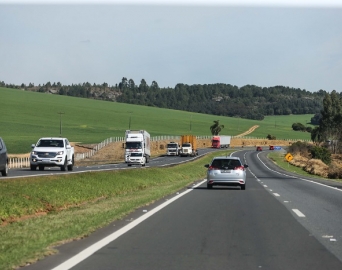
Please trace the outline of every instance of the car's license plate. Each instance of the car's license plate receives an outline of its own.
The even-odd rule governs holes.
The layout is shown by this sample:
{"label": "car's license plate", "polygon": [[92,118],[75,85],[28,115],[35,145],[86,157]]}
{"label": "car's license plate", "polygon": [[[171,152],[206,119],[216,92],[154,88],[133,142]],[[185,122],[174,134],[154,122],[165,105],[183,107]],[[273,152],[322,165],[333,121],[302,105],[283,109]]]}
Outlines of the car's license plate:
{"label": "car's license plate", "polygon": [[231,173],[231,170],[221,170],[221,173]]}

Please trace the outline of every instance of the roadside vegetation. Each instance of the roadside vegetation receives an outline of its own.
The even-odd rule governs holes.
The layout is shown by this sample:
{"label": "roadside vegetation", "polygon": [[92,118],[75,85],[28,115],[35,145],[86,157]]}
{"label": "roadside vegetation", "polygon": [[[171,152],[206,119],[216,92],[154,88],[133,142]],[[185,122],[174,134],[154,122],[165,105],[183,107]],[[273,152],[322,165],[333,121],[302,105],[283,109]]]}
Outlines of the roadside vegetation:
{"label": "roadside vegetation", "polygon": [[[53,246],[89,235],[93,231],[125,216],[136,209],[150,204],[160,199],[190,186],[196,181],[204,179],[206,171],[203,165],[209,162],[218,153],[213,153],[194,161],[173,167],[153,168],[141,168],[126,170],[118,170],[105,172],[87,173],[18,179],[14,181],[10,179],[0,181],[0,200],[2,207],[0,216],[1,220],[0,231],[1,238],[0,253],[0,269],[11,269],[15,266],[25,265],[47,255],[55,253]],[[223,151],[222,155],[230,153],[232,151]]]}
{"label": "roadside vegetation", "polygon": [[126,129],[145,129],[153,136],[190,134],[197,135],[211,135],[210,127],[215,120],[225,127],[219,135],[238,135],[254,126],[259,126],[250,136],[265,138],[270,133],[278,139],[310,140],[310,133],[293,131],[291,126],[294,122],[309,123],[312,115],[304,115],[268,116],[262,121],[197,113],[121,103],[66,96],[4,88],[0,88],[2,102],[1,107],[2,114],[0,119],[1,131],[1,136],[5,141],[10,154],[30,152],[32,144],[36,143],[39,138],[44,137],[59,136],[62,126],[62,136],[67,138],[72,142],[87,144],[98,143],[110,137],[123,137]]}

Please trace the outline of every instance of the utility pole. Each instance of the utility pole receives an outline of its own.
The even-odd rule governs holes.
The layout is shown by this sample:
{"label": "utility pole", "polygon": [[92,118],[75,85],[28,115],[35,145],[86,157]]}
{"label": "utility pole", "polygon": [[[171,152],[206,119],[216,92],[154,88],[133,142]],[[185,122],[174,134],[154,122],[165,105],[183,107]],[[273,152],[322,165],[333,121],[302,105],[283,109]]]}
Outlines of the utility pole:
{"label": "utility pole", "polygon": [[130,130],[131,126],[131,116],[132,112],[130,112],[129,121],[129,129],[127,130]]}
{"label": "utility pole", "polygon": [[58,112],[58,113],[60,116],[60,137],[62,137],[62,114],[66,114],[63,112]]}

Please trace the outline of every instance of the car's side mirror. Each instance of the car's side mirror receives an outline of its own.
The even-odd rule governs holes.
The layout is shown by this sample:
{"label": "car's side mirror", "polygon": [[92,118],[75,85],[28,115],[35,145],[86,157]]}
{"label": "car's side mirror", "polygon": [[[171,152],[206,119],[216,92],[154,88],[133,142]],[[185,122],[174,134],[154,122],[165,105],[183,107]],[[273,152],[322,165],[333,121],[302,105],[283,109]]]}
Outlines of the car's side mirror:
{"label": "car's side mirror", "polygon": [[244,164],[244,168],[250,167],[246,164]]}
{"label": "car's side mirror", "polygon": [[205,164],[204,167],[209,168],[209,164]]}
{"label": "car's side mirror", "polygon": [[66,149],[71,149],[71,147],[72,146],[68,145],[67,144]]}
{"label": "car's side mirror", "polygon": [[33,144],[32,143],[31,148],[34,148],[35,146],[35,144]]}

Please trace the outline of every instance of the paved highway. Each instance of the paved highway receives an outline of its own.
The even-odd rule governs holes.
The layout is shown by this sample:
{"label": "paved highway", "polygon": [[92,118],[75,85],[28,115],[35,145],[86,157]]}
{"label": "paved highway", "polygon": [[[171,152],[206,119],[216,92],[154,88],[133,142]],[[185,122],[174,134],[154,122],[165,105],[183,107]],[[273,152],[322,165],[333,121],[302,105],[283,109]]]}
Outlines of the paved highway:
{"label": "paved highway", "polygon": [[248,164],[246,191],[233,187],[215,187],[208,191],[204,181],[200,181],[195,185],[187,187],[181,191],[152,205],[138,210],[121,221],[117,221],[82,240],[66,244],[58,248],[59,253],[24,269],[30,270],[45,269],[63,270],[68,269],[78,270],[97,269],[260,269],[274,270],[278,269],[305,270],[320,269],[338,270],[342,269],[342,196],[341,185],[332,182],[325,185],[319,181],[300,177],[281,171],[265,158],[266,152],[249,151],[245,149],[234,153]]}

